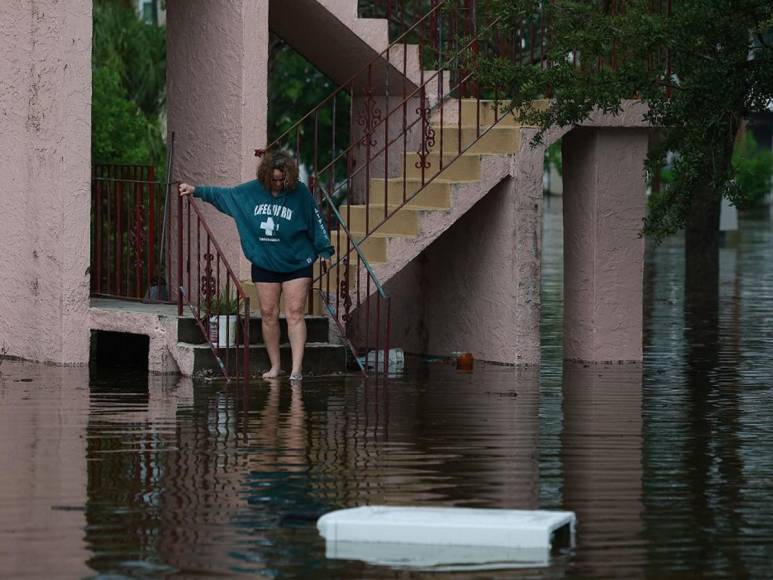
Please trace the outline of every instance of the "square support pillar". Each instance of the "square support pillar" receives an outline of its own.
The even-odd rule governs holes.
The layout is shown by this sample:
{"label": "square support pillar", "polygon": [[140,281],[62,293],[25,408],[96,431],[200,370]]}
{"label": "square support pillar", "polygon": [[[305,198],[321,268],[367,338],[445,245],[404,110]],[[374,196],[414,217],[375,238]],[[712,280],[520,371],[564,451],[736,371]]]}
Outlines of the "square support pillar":
{"label": "square support pillar", "polygon": [[[231,186],[255,178],[258,159],[254,157],[254,149],[266,145],[268,66],[268,3],[260,0],[167,0],[168,65],[168,128],[176,133],[174,178],[194,183]],[[231,218],[204,203],[207,219],[230,264],[242,279],[249,279],[249,265],[242,255],[237,231]]]}
{"label": "square support pillar", "polygon": [[0,199],[0,352],[13,356],[58,364],[86,364],[89,356],[89,263],[92,0],[18,0],[3,2],[0,11],[0,163],[3,185]]}
{"label": "square support pillar", "polygon": [[645,215],[646,187],[643,165],[648,146],[648,132],[644,129],[602,128],[576,128],[563,137],[564,206],[564,358],[596,362],[609,361],[642,361],[643,282],[644,240],[640,235]]}

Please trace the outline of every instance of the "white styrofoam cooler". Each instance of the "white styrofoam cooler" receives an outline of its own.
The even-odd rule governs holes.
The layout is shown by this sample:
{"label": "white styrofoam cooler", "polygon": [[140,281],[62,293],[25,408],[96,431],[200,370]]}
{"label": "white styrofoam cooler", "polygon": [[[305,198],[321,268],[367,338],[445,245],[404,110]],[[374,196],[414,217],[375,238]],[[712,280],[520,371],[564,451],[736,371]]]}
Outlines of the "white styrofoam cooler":
{"label": "white styrofoam cooler", "polygon": [[358,560],[377,565],[396,567],[406,567],[439,571],[473,571],[520,568],[534,568],[550,566],[550,551],[545,549],[508,548],[495,546],[466,546],[374,542],[336,542],[326,541],[326,557],[330,559]]}
{"label": "white styrofoam cooler", "polygon": [[402,507],[366,506],[334,511],[320,517],[317,526],[322,536],[329,542],[380,542],[398,544],[419,544],[498,547],[523,549],[550,550],[553,533],[564,526],[569,526],[569,545],[574,546],[576,519],[574,512],[551,511],[426,507]]}

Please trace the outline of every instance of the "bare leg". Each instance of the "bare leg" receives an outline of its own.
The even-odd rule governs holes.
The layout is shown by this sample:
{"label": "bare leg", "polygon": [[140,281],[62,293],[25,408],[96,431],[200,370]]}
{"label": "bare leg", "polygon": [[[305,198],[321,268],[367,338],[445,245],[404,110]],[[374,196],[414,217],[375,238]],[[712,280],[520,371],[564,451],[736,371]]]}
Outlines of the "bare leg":
{"label": "bare leg", "polygon": [[292,375],[298,375],[302,374],[302,365],[307,334],[304,313],[311,278],[298,278],[282,283],[285,305],[285,310],[292,353]]}
{"label": "bare leg", "polygon": [[279,344],[280,335],[279,316],[279,301],[281,289],[281,283],[267,283],[257,282],[256,286],[260,308],[263,340],[270,360],[271,368],[261,376],[265,378],[277,377],[281,372],[281,362]]}

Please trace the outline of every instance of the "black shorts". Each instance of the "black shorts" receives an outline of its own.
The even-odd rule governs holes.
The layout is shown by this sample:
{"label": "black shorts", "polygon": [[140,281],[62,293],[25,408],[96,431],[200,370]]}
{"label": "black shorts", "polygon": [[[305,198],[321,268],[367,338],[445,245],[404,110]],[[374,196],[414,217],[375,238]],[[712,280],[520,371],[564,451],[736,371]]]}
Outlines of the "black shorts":
{"label": "black shorts", "polygon": [[253,282],[266,283],[282,283],[291,280],[301,278],[313,278],[313,267],[312,265],[290,272],[279,272],[263,269],[253,264],[251,268],[251,277]]}

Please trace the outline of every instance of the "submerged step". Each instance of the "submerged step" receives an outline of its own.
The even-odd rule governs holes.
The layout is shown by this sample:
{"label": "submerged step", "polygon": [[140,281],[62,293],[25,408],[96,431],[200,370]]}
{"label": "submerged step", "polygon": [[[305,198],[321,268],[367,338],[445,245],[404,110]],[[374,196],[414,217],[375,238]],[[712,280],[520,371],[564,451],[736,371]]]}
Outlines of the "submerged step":
{"label": "submerged step", "polygon": [[[345,346],[326,343],[318,343],[308,342],[305,349],[303,367],[305,374],[319,375],[337,373],[346,371],[348,352]],[[213,354],[209,344],[196,344],[178,343],[178,347],[182,349],[190,349],[194,357],[193,375],[219,372],[219,366]],[[264,345],[251,345],[249,351],[249,362],[251,371],[255,373],[267,370],[270,366],[267,352]],[[282,368],[290,369],[292,365],[290,344],[284,343],[279,345]],[[220,358],[241,356],[241,351],[235,348],[228,351],[222,348]]]}
{"label": "submerged step", "polygon": [[573,546],[576,518],[574,512],[459,508],[365,506],[335,511],[322,516],[317,523],[320,534],[330,542],[380,542],[396,544],[417,544],[465,546],[480,546],[549,551],[554,544],[562,540]]}

